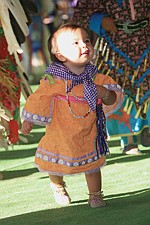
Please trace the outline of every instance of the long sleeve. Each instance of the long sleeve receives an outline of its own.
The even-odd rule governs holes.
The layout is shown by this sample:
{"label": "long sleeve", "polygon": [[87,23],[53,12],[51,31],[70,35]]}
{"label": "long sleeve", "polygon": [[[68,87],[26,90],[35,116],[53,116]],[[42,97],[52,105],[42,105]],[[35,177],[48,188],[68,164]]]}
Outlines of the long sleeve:
{"label": "long sleeve", "polygon": [[27,120],[39,125],[46,125],[50,123],[52,118],[53,102],[54,97],[62,93],[63,82],[60,80],[56,81],[55,84],[50,84],[48,80],[43,80],[45,79],[41,80],[40,85],[36,91],[28,97],[28,98],[22,112],[22,118],[25,120]]}

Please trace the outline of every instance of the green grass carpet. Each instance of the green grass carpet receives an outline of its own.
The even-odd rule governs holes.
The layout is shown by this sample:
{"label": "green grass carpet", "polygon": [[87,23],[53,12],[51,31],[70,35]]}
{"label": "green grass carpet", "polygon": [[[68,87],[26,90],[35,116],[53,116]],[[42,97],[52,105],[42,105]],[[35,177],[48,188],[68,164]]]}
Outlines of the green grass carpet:
{"label": "green grass carpet", "polygon": [[33,136],[28,136],[28,143],[25,144],[21,142],[8,151],[0,149],[0,171],[3,175],[3,180],[0,180],[0,225],[149,225],[150,223],[150,148],[139,147],[144,154],[137,156],[122,155],[119,145],[119,139],[113,139],[109,141],[111,155],[107,157],[107,165],[102,169],[103,181],[103,188],[105,199],[107,202],[107,207],[103,208],[95,209],[90,208],[87,204],[88,193],[86,183],[83,174],[74,176],[66,177],[67,189],[72,199],[72,203],[66,207],[60,207],[55,203],[52,192],[49,185],[49,179],[47,173],[40,173],[34,166],[34,155],[37,147],[37,143],[44,133],[44,128],[39,128],[36,125],[31,134]]}
{"label": "green grass carpet", "polygon": [[[107,157],[107,165],[102,169],[103,179],[103,189],[107,203],[107,207],[100,209],[91,209],[87,204],[88,192],[83,174],[65,178],[72,201],[72,203],[66,207],[59,207],[54,201],[52,193],[49,184],[49,179],[46,173],[39,173],[34,166],[34,155],[36,150],[37,142],[43,134],[44,129],[37,129],[37,126],[32,132],[34,137],[26,144],[22,144],[14,146],[14,149],[9,151],[1,150],[0,153],[0,170],[4,177],[4,179],[0,181],[0,225],[49,225],[53,224],[66,225],[95,225],[99,224],[104,225],[149,225],[150,219],[150,164],[150,149],[141,148],[144,155],[136,156],[132,156],[122,155],[119,146],[115,147],[110,147],[111,155]],[[115,144],[110,141],[110,146]]]}

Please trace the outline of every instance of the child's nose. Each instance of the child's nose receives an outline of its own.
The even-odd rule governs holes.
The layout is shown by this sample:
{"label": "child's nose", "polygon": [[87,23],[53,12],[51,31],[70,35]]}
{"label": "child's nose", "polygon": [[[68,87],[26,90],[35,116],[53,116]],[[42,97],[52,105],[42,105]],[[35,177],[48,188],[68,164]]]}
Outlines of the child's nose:
{"label": "child's nose", "polygon": [[86,47],[86,43],[85,42],[81,42],[83,43],[81,44],[83,48]]}

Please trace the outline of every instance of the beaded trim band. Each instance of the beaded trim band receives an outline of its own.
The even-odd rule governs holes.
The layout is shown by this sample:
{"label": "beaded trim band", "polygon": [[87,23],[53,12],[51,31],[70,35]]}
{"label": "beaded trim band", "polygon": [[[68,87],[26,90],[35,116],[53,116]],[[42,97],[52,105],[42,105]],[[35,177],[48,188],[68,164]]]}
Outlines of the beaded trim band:
{"label": "beaded trim band", "polygon": [[103,100],[107,100],[109,98],[110,92],[108,89],[107,90],[104,97],[102,97]]}

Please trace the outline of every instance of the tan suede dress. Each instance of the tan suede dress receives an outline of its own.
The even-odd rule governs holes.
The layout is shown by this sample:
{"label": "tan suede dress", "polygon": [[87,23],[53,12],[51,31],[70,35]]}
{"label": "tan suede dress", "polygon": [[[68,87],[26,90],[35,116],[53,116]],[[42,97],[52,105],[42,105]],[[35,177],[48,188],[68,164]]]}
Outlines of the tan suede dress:
{"label": "tan suede dress", "polygon": [[[69,94],[70,108],[66,96],[66,87],[65,80],[61,79],[56,79],[52,83],[47,79],[42,79],[39,88],[28,98],[23,110],[22,115],[24,119],[40,125],[46,125],[46,132],[40,141],[35,156],[35,163],[40,171],[45,171],[49,173],[62,176],[63,175],[81,173],[89,173],[97,170],[105,164],[105,155],[98,154],[96,150],[96,137],[97,133],[96,120],[96,113],[89,110],[89,106],[87,102],[84,98],[84,93],[83,84],[76,85]],[[120,86],[116,84],[114,80],[108,76],[99,74],[96,74],[94,82],[100,85],[104,85],[107,89],[114,90],[117,95],[117,101],[111,106],[102,105],[106,116],[112,113],[119,108],[122,103],[124,94]],[[79,116],[85,118],[76,118]]]}

